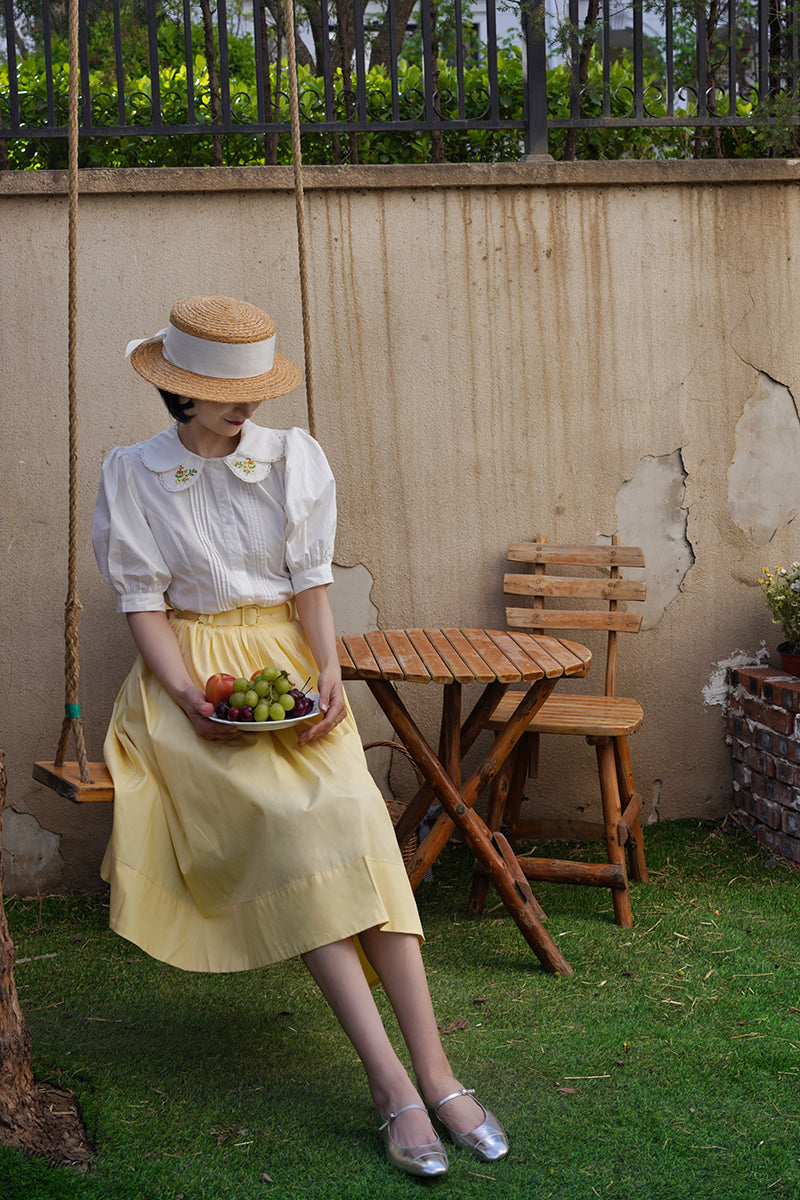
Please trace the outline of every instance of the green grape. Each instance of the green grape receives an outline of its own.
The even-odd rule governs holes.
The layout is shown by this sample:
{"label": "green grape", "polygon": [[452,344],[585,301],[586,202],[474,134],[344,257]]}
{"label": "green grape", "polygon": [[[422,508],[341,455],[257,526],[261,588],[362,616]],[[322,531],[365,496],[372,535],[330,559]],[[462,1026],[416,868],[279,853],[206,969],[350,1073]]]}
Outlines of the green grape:
{"label": "green grape", "polygon": [[268,682],[272,682],[277,679],[281,673],[279,669],[275,667],[264,667],[261,672],[262,679]]}
{"label": "green grape", "polygon": [[286,712],[291,711],[295,706],[296,701],[294,697],[288,693],[279,696],[278,702]]}
{"label": "green grape", "polygon": [[266,703],[262,701],[253,709],[253,718],[254,722],[265,722],[269,720],[270,710],[270,706]]}
{"label": "green grape", "polygon": [[269,695],[271,691],[271,684],[262,678],[257,681],[253,686],[253,689],[259,697],[263,698]]}
{"label": "green grape", "polygon": [[276,702],[269,707],[269,715],[271,720],[275,721],[279,721],[284,719],[286,715],[286,711],[280,703]]}
{"label": "green grape", "polygon": [[284,674],[282,676],[276,679],[273,685],[275,692],[280,696],[289,692],[292,686],[291,682]]}
{"label": "green grape", "polygon": [[239,708],[243,707],[247,704],[246,695],[246,691],[244,690],[235,690],[229,700],[230,707],[235,708]]}
{"label": "green grape", "polygon": [[243,677],[238,677],[234,682],[233,689],[234,693],[247,692],[251,686],[251,681]]}
{"label": "green grape", "polygon": [[257,692],[250,687],[245,694],[245,701],[246,705],[253,707],[258,704],[260,698]]}

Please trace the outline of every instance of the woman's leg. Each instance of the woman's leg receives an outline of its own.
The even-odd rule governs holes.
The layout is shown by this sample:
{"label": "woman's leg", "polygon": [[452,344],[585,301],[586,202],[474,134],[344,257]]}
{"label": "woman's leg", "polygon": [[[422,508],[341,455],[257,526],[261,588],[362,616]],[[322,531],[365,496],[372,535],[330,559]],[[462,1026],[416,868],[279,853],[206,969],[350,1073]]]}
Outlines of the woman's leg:
{"label": "woman's leg", "polygon": [[[425,1100],[431,1105],[459,1090],[462,1086],[455,1077],[443,1049],[429,991],[418,939],[414,935],[383,932],[377,926],[360,934],[359,939],[366,955],[380,978],[397,1017],[402,1034],[410,1052],[413,1069]],[[459,1132],[468,1133],[483,1121],[483,1109],[470,1096],[461,1096],[447,1103],[441,1111],[449,1126]]]}
{"label": "woman's leg", "polygon": [[[318,948],[303,955],[304,962],[355,1048],[365,1068],[371,1095],[383,1118],[407,1104],[420,1103],[420,1096],[389,1041],[352,938]],[[404,1146],[423,1146],[433,1142],[437,1136],[425,1112],[413,1108],[393,1122],[391,1132],[395,1141]]]}

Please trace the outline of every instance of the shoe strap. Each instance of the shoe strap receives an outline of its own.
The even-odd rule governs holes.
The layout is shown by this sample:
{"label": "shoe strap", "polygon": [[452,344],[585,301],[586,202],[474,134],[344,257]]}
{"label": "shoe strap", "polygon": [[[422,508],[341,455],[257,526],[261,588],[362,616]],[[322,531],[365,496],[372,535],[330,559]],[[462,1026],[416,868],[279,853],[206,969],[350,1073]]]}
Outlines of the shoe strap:
{"label": "shoe strap", "polygon": [[432,1110],[435,1115],[441,1107],[451,1100],[452,1100],[461,1096],[474,1095],[475,1093],[475,1089],[468,1089],[462,1088],[446,1096],[434,1105]]}
{"label": "shoe strap", "polygon": [[412,1103],[399,1108],[397,1111],[390,1113],[384,1123],[380,1126],[378,1131],[381,1132],[389,1126],[398,1117],[409,1110],[418,1109],[424,1112],[428,1111],[422,1104]]}

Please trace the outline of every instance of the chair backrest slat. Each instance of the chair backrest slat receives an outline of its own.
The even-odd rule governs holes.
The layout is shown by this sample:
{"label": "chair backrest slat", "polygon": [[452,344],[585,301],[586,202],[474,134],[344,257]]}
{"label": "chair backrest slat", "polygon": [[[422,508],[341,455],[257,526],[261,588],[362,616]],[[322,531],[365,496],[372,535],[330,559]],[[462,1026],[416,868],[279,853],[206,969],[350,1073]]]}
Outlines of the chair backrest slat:
{"label": "chair backrest slat", "polygon": [[[619,604],[625,602],[643,602],[646,597],[645,581],[620,579],[620,567],[644,569],[645,561],[641,547],[619,546],[616,535],[610,545],[550,545],[544,537],[528,542],[520,542],[510,545],[507,557],[510,563],[524,564],[532,568],[529,573],[508,572],[504,577],[504,594],[509,597],[528,598],[529,607],[506,607],[506,620],[509,628],[545,633],[552,630],[597,631],[607,632],[605,695],[614,696],[616,687],[617,636],[619,632],[638,632],[642,624],[642,613],[620,610]],[[579,569],[574,575],[547,574],[548,567],[571,567]],[[593,609],[578,607],[586,601],[595,602]],[[607,602],[607,607],[599,609],[596,602]],[[559,600],[559,605],[550,607],[550,600]],[[570,606],[569,601],[575,601],[577,607]]]}
{"label": "chair backrest slat", "polygon": [[511,628],[522,629],[573,629],[600,630],[626,632],[638,632],[642,622],[642,615],[626,612],[558,610],[554,609],[509,608],[505,609],[507,623]]}
{"label": "chair backrest slat", "polygon": [[624,601],[644,601],[646,593],[646,586],[644,582],[624,579],[599,579],[573,578],[545,575],[505,574],[504,579],[504,589],[506,594],[510,595],[609,600]]}
{"label": "chair backrest slat", "polygon": [[524,542],[511,544],[507,556],[508,561],[515,562],[553,564],[568,564],[605,567],[611,566],[644,568],[645,564],[642,548],[613,545],[551,545],[545,542]]}

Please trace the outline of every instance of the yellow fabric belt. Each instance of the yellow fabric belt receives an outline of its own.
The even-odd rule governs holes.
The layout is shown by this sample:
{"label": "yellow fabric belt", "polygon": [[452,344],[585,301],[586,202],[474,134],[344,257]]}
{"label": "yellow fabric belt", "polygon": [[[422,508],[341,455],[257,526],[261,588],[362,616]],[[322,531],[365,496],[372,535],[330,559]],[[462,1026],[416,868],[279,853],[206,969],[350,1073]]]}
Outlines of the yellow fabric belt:
{"label": "yellow fabric belt", "polygon": [[267,607],[256,605],[247,605],[228,611],[210,614],[203,614],[181,610],[173,610],[172,615],[174,619],[197,621],[204,625],[227,626],[252,626],[278,621],[288,621],[294,619],[294,605],[291,600],[278,605]]}

